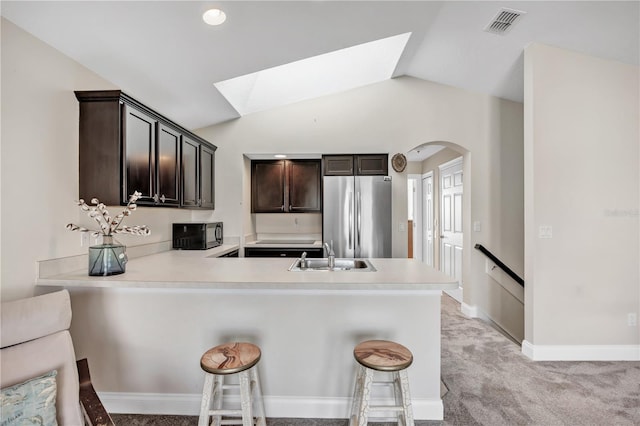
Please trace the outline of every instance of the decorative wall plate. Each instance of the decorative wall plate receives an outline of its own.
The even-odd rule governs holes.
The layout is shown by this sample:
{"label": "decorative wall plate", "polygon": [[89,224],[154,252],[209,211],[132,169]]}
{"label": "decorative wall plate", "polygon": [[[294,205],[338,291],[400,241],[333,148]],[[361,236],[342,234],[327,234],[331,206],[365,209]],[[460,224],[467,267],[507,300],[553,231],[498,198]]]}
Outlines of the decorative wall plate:
{"label": "decorative wall plate", "polygon": [[396,153],[398,154],[393,155],[391,162],[393,169],[397,172],[403,172],[405,169],[407,161],[405,155],[400,153]]}

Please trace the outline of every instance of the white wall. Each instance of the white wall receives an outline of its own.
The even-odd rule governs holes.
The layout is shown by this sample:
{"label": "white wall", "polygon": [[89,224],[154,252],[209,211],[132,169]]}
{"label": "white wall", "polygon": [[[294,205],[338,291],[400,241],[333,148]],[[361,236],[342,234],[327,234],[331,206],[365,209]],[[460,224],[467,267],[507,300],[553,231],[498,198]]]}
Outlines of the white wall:
{"label": "white wall", "polygon": [[[592,57],[534,43],[525,50],[525,95],[526,283],[526,338],[535,359],[535,349],[566,345],[588,347],[631,345],[630,350],[640,353],[638,327],[627,326],[627,314],[640,312],[639,237],[639,146],[640,88],[638,67]],[[538,238],[539,226],[552,226],[552,239]]]}
{"label": "white wall", "polygon": [[[2,300],[10,300],[33,295],[36,275],[36,261],[87,253],[87,247],[80,247],[80,234],[64,229],[68,222],[91,223],[73,202],[78,199],[78,105],[73,90],[116,89],[114,85],[2,18],[1,24],[2,107],[1,150],[2,242],[1,276],[0,280]],[[191,212],[174,209],[159,209],[141,208],[126,220],[128,224],[147,224],[153,232],[148,238],[123,236],[120,240],[128,246],[170,240],[171,221],[191,219]],[[109,207],[110,212],[116,212],[121,207]]]}

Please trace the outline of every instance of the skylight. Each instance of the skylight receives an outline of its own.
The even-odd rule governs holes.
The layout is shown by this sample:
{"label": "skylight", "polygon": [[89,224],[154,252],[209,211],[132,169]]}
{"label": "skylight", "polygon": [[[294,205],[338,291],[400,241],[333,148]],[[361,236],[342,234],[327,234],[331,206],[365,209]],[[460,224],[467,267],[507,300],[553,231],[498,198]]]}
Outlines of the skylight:
{"label": "skylight", "polygon": [[313,98],[335,93],[390,79],[411,34],[410,32],[362,44],[279,66],[223,81],[213,84],[240,115],[244,115]]}

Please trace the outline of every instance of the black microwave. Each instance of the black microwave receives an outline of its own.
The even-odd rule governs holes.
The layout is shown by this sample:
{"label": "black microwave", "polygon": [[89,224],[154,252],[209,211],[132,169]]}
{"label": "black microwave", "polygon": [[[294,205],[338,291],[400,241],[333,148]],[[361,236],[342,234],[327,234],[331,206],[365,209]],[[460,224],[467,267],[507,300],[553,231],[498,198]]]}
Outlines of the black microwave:
{"label": "black microwave", "polygon": [[172,232],[174,249],[191,250],[203,250],[213,248],[223,244],[223,226],[222,222],[213,222],[205,223],[201,222],[199,223],[173,223],[173,228]]}

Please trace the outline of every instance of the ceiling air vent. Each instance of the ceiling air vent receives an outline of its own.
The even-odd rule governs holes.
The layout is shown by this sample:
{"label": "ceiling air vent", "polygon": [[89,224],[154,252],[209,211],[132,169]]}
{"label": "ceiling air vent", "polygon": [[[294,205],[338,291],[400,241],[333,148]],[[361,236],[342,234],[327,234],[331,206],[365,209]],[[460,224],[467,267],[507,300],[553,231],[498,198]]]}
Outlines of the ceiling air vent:
{"label": "ceiling air vent", "polygon": [[505,8],[501,8],[496,15],[492,20],[483,30],[491,33],[503,35],[507,33],[510,29],[519,19],[525,12],[512,9]]}

